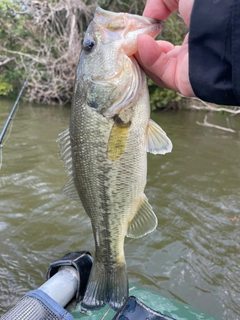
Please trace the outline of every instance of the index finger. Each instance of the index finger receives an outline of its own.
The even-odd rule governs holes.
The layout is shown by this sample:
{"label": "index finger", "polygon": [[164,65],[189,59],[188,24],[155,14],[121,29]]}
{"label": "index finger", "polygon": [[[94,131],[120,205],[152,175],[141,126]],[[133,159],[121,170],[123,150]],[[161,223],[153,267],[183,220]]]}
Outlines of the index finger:
{"label": "index finger", "polygon": [[151,18],[153,18],[159,20],[164,20],[173,12],[178,9],[178,1],[176,0],[147,0],[146,5],[144,10],[143,15],[144,16]]}

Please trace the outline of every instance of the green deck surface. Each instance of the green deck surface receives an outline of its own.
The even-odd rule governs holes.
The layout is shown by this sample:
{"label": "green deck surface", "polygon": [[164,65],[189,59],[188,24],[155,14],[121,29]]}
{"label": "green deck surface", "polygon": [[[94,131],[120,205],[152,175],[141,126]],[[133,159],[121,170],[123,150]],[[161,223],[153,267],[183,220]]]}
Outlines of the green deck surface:
{"label": "green deck surface", "polygon": [[[177,301],[171,300],[156,294],[150,291],[133,286],[130,289],[130,295],[136,297],[145,304],[149,307],[156,311],[160,312],[165,315],[173,318],[177,320],[220,320],[216,318],[203,313],[184,304]],[[81,313],[81,309],[79,304],[76,309],[71,313],[75,320],[81,319],[82,320],[89,320],[87,319],[96,320],[112,320],[115,314],[115,312],[107,306],[101,309],[92,311],[88,311],[87,314]]]}

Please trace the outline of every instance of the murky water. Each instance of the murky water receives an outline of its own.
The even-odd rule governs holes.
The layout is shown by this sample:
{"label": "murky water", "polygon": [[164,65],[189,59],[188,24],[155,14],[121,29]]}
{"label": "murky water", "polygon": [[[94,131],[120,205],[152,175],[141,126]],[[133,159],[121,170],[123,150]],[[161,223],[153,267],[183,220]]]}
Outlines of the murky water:
{"label": "murky water", "polygon": [[[179,300],[203,311],[223,319],[232,320],[240,319],[240,144],[240,135],[200,126],[195,122],[204,120],[204,112],[183,112],[153,113],[152,118],[161,125],[173,142],[174,148],[172,153],[164,156],[149,155],[148,183],[146,193],[159,219],[158,229],[151,234],[140,239],[126,239],[125,250],[130,282],[157,292],[164,296]],[[0,314],[4,313],[15,304],[22,295],[42,284],[45,279],[46,270],[50,262],[68,252],[85,249],[94,253],[93,237],[88,219],[79,205],[61,195],[61,189],[68,179],[64,169],[58,157],[57,135],[68,127],[70,109],[64,108],[26,105],[22,102],[15,118],[10,137],[3,148],[3,163],[0,175]],[[13,103],[6,101],[0,101],[0,128],[2,128]],[[226,127],[226,116],[213,114],[207,120]],[[230,127],[239,130],[240,124],[239,118],[230,117]]]}

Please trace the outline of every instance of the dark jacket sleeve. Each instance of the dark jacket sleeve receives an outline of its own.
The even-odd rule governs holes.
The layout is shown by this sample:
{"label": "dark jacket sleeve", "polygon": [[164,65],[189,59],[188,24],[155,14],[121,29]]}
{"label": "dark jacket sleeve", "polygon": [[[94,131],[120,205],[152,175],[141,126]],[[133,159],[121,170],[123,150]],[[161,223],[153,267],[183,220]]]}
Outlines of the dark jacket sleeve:
{"label": "dark jacket sleeve", "polygon": [[205,101],[223,105],[240,105],[240,0],[195,0],[191,16],[189,35],[189,74],[191,85],[196,96]]}

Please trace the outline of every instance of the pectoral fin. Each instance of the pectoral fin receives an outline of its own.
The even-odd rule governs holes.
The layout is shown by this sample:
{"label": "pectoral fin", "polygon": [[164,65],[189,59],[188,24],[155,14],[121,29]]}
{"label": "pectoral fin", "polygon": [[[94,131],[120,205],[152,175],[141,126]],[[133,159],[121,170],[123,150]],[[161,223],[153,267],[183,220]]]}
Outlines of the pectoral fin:
{"label": "pectoral fin", "polygon": [[133,219],[130,223],[130,224],[127,231],[127,236],[133,238],[139,238],[155,230],[157,225],[157,218],[155,214],[152,209],[151,205],[150,205],[146,196],[144,195],[143,199],[141,200],[139,208],[137,213]]}
{"label": "pectoral fin", "polygon": [[153,154],[164,154],[172,151],[172,143],[160,126],[150,119],[148,127],[148,133],[147,152],[149,152]]}
{"label": "pectoral fin", "polygon": [[130,124],[130,122],[125,124],[120,121],[120,118],[117,118],[112,128],[109,139],[107,153],[109,160],[114,161],[120,159],[125,151],[126,146],[127,142]]}

